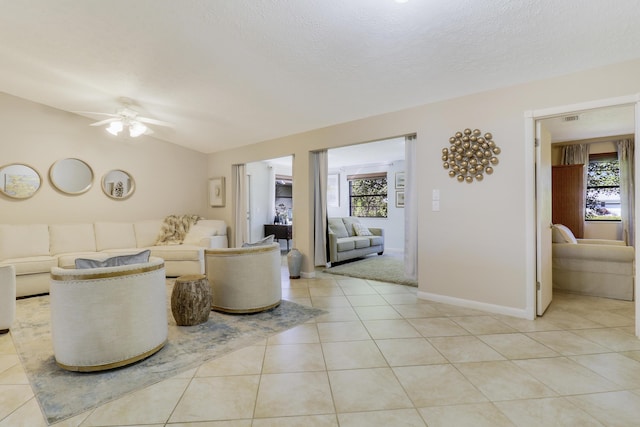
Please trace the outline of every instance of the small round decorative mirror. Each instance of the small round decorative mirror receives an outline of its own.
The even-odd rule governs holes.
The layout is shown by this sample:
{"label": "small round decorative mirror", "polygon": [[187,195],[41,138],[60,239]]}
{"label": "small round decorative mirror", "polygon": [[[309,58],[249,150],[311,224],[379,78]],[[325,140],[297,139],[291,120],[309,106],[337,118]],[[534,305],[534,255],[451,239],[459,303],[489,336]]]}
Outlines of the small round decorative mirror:
{"label": "small round decorative mirror", "polygon": [[17,199],[24,199],[32,197],[38,191],[41,186],[41,177],[37,171],[31,167],[23,164],[16,164],[7,165],[0,167],[0,192],[9,197]]}
{"label": "small round decorative mirror", "polygon": [[132,195],[135,189],[135,183],[132,177],[128,172],[121,170],[111,170],[102,177],[102,191],[109,197],[115,199],[125,199]]}
{"label": "small round decorative mirror", "polygon": [[81,194],[87,191],[91,188],[93,181],[93,172],[89,165],[83,161],[75,158],[67,158],[56,161],[51,167],[49,173],[49,177],[52,184],[56,189],[64,193],[76,195]]}

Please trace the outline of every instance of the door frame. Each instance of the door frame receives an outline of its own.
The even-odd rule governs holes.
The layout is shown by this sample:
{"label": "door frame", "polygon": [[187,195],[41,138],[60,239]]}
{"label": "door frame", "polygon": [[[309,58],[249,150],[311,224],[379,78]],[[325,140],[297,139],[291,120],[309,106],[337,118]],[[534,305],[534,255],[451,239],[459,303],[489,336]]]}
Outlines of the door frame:
{"label": "door frame", "polygon": [[[588,110],[629,105],[635,105],[635,141],[640,141],[640,94],[635,94],[580,103],[535,110],[529,110],[524,112],[525,126],[525,158],[526,178],[525,182],[527,189],[525,222],[527,227],[526,240],[527,268],[526,293],[526,311],[529,319],[536,319],[536,273],[537,269],[536,238],[538,227],[544,227],[538,221],[536,213],[535,144],[536,132],[536,121],[561,116],[573,114]],[[640,321],[639,284],[635,279],[634,299],[635,307],[635,334],[640,338]],[[636,232],[634,244],[636,265],[640,265],[640,255],[639,246],[640,238]],[[640,174],[636,172],[635,185],[635,199],[640,201]],[[634,150],[634,161],[636,165],[640,165],[640,150]],[[635,224],[640,224],[640,209],[636,208],[634,214]]]}

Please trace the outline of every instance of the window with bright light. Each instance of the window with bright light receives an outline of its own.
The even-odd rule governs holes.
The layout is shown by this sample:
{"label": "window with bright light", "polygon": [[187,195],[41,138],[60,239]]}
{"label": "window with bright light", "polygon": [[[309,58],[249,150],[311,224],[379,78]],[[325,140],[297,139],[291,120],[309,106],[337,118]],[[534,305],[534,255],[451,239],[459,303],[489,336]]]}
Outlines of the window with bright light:
{"label": "window with bright light", "polygon": [[349,184],[350,216],[358,217],[370,217],[387,218],[387,173],[380,173],[378,174],[369,174],[351,175],[347,177]]}
{"label": "window with bright light", "polygon": [[585,219],[589,221],[596,221],[600,220],[613,221],[621,221],[620,176],[620,168],[617,153],[590,154],[587,176],[586,204]]}

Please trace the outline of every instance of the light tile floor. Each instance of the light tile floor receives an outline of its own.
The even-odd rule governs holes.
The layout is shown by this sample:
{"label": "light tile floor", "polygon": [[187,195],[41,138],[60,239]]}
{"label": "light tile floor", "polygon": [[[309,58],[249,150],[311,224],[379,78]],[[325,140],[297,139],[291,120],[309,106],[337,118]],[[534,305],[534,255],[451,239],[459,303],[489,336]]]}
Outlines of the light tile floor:
{"label": "light tile floor", "polygon": [[[56,425],[61,426],[172,426],[176,427],[361,426],[492,426],[640,426],[640,341],[634,337],[634,303],[555,293],[553,303],[542,319],[529,321],[416,299],[416,288],[318,273],[315,279],[290,280],[283,267],[283,298],[325,309],[327,314],[256,344],[208,362],[196,368]],[[15,351],[10,335],[0,336],[0,427],[46,426]]]}

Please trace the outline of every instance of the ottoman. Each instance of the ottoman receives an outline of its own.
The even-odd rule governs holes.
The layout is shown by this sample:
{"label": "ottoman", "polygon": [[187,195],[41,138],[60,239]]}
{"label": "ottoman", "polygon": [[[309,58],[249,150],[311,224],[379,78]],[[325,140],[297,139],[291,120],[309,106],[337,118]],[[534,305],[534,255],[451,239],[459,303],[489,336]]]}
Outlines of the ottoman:
{"label": "ottoman", "polygon": [[172,291],[171,300],[171,308],[173,316],[178,326],[191,326],[206,322],[208,320],[211,309],[211,288],[205,275],[185,275],[177,278]]}

